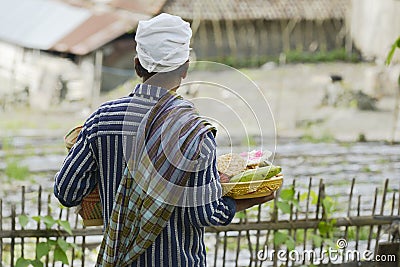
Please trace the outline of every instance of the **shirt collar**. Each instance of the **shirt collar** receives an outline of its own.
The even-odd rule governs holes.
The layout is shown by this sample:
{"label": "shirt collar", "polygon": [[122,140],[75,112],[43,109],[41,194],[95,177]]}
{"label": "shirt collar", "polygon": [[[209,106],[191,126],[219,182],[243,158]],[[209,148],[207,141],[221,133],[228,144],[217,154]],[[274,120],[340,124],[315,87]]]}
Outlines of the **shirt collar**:
{"label": "shirt collar", "polygon": [[150,96],[155,98],[159,98],[166,94],[168,91],[167,89],[160,87],[148,84],[137,84],[135,88],[130,95],[130,96],[137,95],[143,95]]}

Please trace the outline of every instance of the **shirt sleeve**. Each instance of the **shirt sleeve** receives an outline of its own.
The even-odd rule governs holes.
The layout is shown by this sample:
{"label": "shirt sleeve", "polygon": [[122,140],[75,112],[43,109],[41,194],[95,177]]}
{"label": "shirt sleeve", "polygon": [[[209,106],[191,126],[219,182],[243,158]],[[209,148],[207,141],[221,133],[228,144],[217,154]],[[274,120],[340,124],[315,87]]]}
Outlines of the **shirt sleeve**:
{"label": "shirt sleeve", "polygon": [[96,173],[97,165],[92,148],[89,141],[89,132],[88,130],[91,124],[85,123],[77,139],[76,143],[72,148],[65,159],[59,172],[55,175],[54,194],[61,204],[67,207],[76,206],[80,204],[84,196],[88,195],[95,187],[97,183]]}
{"label": "shirt sleeve", "polygon": [[201,227],[209,226],[228,225],[234,217],[236,210],[236,203],[232,198],[228,197],[222,196],[222,190],[219,176],[216,165],[216,144],[212,133],[208,133],[206,138],[203,144],[202,153],[209,153],[211,156],[211,164],[209,167],[192,174],[191,180],[190,184],[198,189],[194,191],[195,204],[198,204],[188,208],[189,216],[191,219],[192,224]]}

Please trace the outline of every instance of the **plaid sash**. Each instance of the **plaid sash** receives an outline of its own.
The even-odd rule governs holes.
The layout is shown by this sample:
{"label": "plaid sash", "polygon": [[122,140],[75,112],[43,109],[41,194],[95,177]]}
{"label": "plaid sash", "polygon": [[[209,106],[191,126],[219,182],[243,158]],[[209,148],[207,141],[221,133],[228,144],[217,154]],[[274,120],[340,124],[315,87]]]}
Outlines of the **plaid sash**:
{"label": "plaid sash", "polygon": [[176,204],[181,200],[183,194],[181,186],[185,186],[192,172],[196,172],[201,168],[210,168],[214,162],[212,157],[200,153],[203,141],[207,133],[214,130],[205,120],[201,119],[190,102],[184,100],[174,93],[168,91],[146,115],[138,128],[133,155],[128,164],[118,189],[110,220],[104,234],[96,266],[128,266],[140,256],[156,239],[168,222]]}

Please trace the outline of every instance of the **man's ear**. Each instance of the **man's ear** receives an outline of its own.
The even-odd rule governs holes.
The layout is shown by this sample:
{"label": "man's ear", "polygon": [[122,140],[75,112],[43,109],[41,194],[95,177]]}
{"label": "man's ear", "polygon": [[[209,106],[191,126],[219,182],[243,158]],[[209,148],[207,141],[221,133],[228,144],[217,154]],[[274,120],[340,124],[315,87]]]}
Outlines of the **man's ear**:
{"label": "man's ear", "polygon": [[136,74],[141,78],[143,77],[143,73],[140,71],[139,67],[138,67],[140,63],[138,58],[136,56],[134,59],[134,66]]}

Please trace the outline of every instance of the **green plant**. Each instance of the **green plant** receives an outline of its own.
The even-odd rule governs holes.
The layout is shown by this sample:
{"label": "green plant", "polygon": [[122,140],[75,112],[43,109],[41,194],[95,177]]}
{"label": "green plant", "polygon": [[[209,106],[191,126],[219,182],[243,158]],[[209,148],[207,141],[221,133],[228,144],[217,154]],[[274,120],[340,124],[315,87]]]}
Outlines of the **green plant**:
{"label": "green plant", "polygon": [[[323,216],[317,227],[317,231],[308,234],[316,247],[326,246],[334,248],[335,244],[332,240],[335,231],[336,223],[336,219],[332,219],[332,215],[337,209],[337,203],[329,196],[324,196],[320,201],[323,211]],[[295,189],[291,187],[281,191],[277,203],[278,210],[285,214],[292,212],[292,207],[300,208],[296,195]],[[296,234],[296,240],[291,236],[289,231],[276,231],[274,235],[274,243],[276,246],[285,245],[288,250],[292,250],[295,248],[296,242],[304,242],[304,230],[299,235],[299,230]],[[300,201],[303,201],[307,199],[309,194],[312,206],[318,204],[318,195],[314,190],[309,192],[306,192],[300,195]]]}
{"label": "green plant", "polygon": [[26,166],[20,164],[17,160],[13,159],[14,160],[8,160],[7,163],[5,170],[5,173],[9,178],[19,180],[25,180],[29,175],[29,168]]}
{"label": "green plant", "polygon": [[[66,240],[59,238],[47,238],[46,241],[38,243],[36,246],[35,255],[35,259],[27,259],[23,257],[18,258],[15,266],[18,267],[28,267],[26,266],[43,267],[45,263],[41,260],[46,256],[52,254],[55,262],[61,262],[62,264],[69,265],[69,263],[67,255],[67,251],[73,249],[79,249],[75,244],[67,242]],[[41,216],[32,216],[31,218],[24,214],[23,214],[18,217],[20,226],[25,228],[31,219],[39,223],[44,223],[47,229],[51,229],[56,226],[58,229],[66,231],[68,234],[72,235],[72,231],[69,222],[65,220],[55,219],[51,215]]]}
{"label": "green plant", "polygon": [[386,65],[389,65],[391,62],[396,49],[400,49],[400,35],[398,38],[393,44],[387,56],[386,61],[385,60]]}

